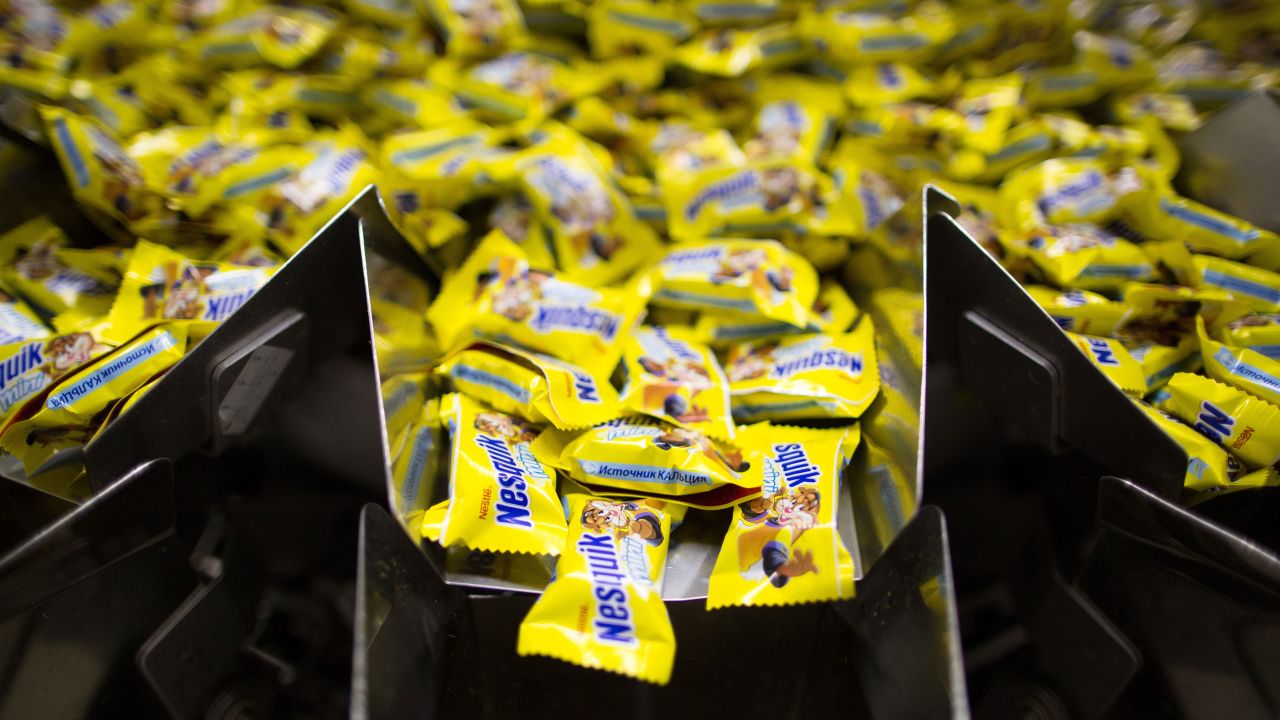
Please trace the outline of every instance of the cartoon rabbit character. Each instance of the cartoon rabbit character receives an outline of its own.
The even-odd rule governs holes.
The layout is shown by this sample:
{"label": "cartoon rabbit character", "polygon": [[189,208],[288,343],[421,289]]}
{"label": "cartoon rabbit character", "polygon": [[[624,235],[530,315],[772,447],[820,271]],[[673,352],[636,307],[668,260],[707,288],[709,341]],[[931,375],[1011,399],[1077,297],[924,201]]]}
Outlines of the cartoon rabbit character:
{"label": "cartoon rabbit character", "polygon": [[504,439],[510,444],[525,442],[531,442],[537,437],[538,433],[530,424],[505,414],[493,412],[482,412],[477,414],[474,423],[476,429],[490,436]]}
{"label": "cartoon rabbit character", "polygon": [[598,534],[613,534],[616,538],[635,537],[651,546],[658,546],[663,542],[660,517],[646,506],[632,502],[618,502],[602,499],[592,499],[585,505],[581,518],[583,527]]}

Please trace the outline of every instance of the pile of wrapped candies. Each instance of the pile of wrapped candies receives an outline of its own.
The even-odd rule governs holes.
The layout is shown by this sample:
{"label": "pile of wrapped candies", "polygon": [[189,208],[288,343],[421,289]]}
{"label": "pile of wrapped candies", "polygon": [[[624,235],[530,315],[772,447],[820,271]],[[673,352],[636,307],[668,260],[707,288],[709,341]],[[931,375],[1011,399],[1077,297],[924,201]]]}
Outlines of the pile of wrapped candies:
{"label": "pile of wrapped candies", "polygon": [[[554,0],[354,0],[297,7],[241,0],[122,2],[94,6],[11,0],[4,5],[0,86],[33,98],[74,195],[112,244],[77,249],[45,218],[0,238],[2,446],[37,480],[74,494],[75,470],[40,471],[57,450],[86,442],[253,292],[363,187],[376,182],[397,227],[444,280],[436,294],[412,273],[373,258],[372,305],[397,506],[410,532],[453,548],[558,557],[555,577],[521,626],[517,649],[664,684],[676,649],[660,590],[670,538],[688,513],[732,513],[709,584],[708,607],[792,604],[852,597],[855,569],[837,524],[840,480],[857,447],[896,478],[904,475],[890,458],[913,457],[918,417],[900,363],[920,364],[922,296],[893,286],[919,255],[918,188],[933,181],[963,202],[959,223],[1014,275],[1092,360],[1191,453],[1186,486],[1194,494],[1274,483],[1280,451],[1280,314],[1280,237],[1176,194],[1176,135],[1194,130],[1214,108],[1274,83],[1280,8],[1267,2],[1044,0],[1014,3],[920,0],[669,2]],[[843,288],[860,288],[860,309]]]}

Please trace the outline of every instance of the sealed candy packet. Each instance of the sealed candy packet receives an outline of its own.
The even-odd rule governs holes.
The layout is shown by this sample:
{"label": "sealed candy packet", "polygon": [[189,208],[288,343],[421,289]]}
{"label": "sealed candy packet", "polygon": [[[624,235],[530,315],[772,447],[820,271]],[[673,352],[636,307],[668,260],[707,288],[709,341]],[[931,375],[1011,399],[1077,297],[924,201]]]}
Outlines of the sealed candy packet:
{"label": "sealed candy packet", "polygon": [[317,52],[337,28],[337,20],[332,12],[319,8],[267,6],[231,20],[204,32],[194,40],[191,50],[195,58],[203,65],[223,68],[234,67],[247,67],[265,63],[284,69],[296,68]]}
{"label": "sealed candy packet", "polygon": [[583,493],[572,493],[566,499],[570,528],[553,580],[521,623],[517,648],[519,655],[543,655],[586,667],[601,669],[657,684],[665,684],[670,680],[675,652],[674,632],[660,593],[672,529],[685,515],[685,507],[647,498],[620,500],[599,498]]}
{"label": "sealed candy packet", "polygon": [[1027,285],[1023,288],[1032,298],[1063,330],[1098,336],[1111,336],[1131,312],[1131,307],[1122,302],[1116,302],[1096,293],[1083,290],[1072,290],[1062,291],[1040,285]]}
{"label": "sealed candy packet", "polygon": [[407,528],[416,535],[420,533],[420,523],[431,499],[430,494],[434,490],[436,477],[446,465],[442,454],[447,449],[439,409],[439,400],[433,399],[424,404],[416,421],[408,427],[403,446],[393,459],[391,496],[395,511]]}
{"label": "sealed candy packet", "polygon": [[380,176],[367,148],[367,140],[355,125],[345,125],[333,132],[319,136],[305,147],[312,157],[292,174],[273,185],[257,199],[252,217],[261,223],[272,242],[289,254],[295,253],[358,192],[375,181]]}
{"label": "sealed candy packet", "polygon": [[380,390],[383,402],[384,422],[388,439],[390,456],[396,457],[404,439],[403,434],[417,418],[427,398],[428,388],[428,375],[424,372],[391,375],[382,382]]}
{"label": "sealed candy packet", "polygon": [[72,193],[79,202],[116,220],[128,223],[142,218],[159,208],[159,198],[147,189],[141,167],[125,151],[116,137],[94,120],[60,108],[46,106],[40,109],[52,146],[71,185]]}
{"label": "sealed candy packet", "polygon": [[456,389],[502,412],[517,415],[535,423],[549,424],[561,430],[581,429],[615,417],[621,412],[617,392],[604,378],[599,380],[577,366],[543,355],[487,343],[475,343],[447,357],[439,367],[440,372],[448,375]]}
{"label": "sealed candy packet", "polygon": [[752,70],[792,64],[805,58],[810,52],[805,43],[799,38],[790,24],[785,23],[759,27],[706,29],[672,52],[672,60],[696,72],[711,76],[729,78],[739,77]]}
{"label": "sealed candy packet", "polygon": [[784,322],[796,327],[805,327],[818,290],[817,276],[810,264],[775,241],[737,240],[714,240],[701,243],[680,244],[668,251],[653,270],[654,286],[653,305],[715,312],[747,318],[760,318]]}
{"label": "sealed candy packet", "polygon": [[451,89],[466,106],[475,110],[478,115],[501,122],[525,120],[538,121],[575,98],[591,93],[597,84],[593,79],[550,56],[528,51],[511,51],[487,61],[464,68],[450,59],[433,64],[428,77]]}
{"label": "sealed candy packet", "polygon": [[1180,419],[1233,454],[1248,468],[1258,468],[1274,465],[1280,458],[1280,408],[1237,388],[1203,376],[1186,373],[1177,373],[1170,380],[1165,389],[1168,394],[1156,407]]}
{"label": "sealed candy packet", "polygon": [[787,336],[775,340],[746,343],[730,348],[724,367],[729,380],[734,419],[739,422],[831,418],[853,419],[861,416],[873,401],[880,387],[873,326],[869,317],[865,317],[851,332]]}
{"label": "sealed candy packet", "polygon": [[703,433],[644,416],[630,416],[607,422],[581,433],[566,444],[560,456],[559,464],[577,481],[594,486],[671,496],[700,493],[727,484],[751,488],[759,485],[759,472],[754,472],[751,458],[734,445],[707,437]]}
{"label": "sealed candy packet", "polygon": [[750,127],[751,135],[742,145],[748,158],[792,157],[817,163],[828,147],[834,133],[837,119],[845,109],[839,98],[839,89],[832,84],[800,76],[779,74],[760,84],[754,95],[759,107]]}
{"label": "sealed candy packet", "polygon": [[1227,486],[1236,481],[1242,473],[1241,465],[1236,458],[1192,427],[1144,402],[1135,400],[1136,404],[1168,435],[1178,443],[1188,454],[1188,465],[1184,485],[1187,490],[1204,491]]}
{"label": "sealed candy packet", "polygon": [[1186,198],[1178,196],[1163,183],[1155,182],[1154,191],[1139,195],[1140,201],[1134,205],[1128,214],[1128,218],[1138,231],[1151,238],[1181,240],[1195,252],[1206,253],[1230,259],[1239,259],[1261,254],[1272,256],[1280,242],[1280,236]]}
{"label": "sealed candy packet", "polygon": [[1171,346],[1179,344],[1184,337],[1195,334],[1195,317],[1203,317],[1208,328],[1218,328],[1248,313],[1248,305],[1234,299],[1232,295],[1220,290],[1209,288],[1196,289],[1173,285],[1130,283],[1123,288],[1122,303],[1130,308],[1129,314],[1112,335],[1132,344],[1151,342]]}
{"label": "sealed candy packet", "polygon": [[1172,375],[1178,372],[1194,372],[1202,366],[1200,343],[1195,336],[1188,335],[1181,338],[1176,346],[1168,346],[1153,342],[1148,342],[1133,346],[1127,346],[1133,359],[1141,365],[1146,381],[1148,394],[1162,387]]}
{"label": "sealed candy packet", "polygon": [[747,160],[730,133],[721,128],[702,127],[683,120],[669,119],[649,129],[648,139],[643,159],[656,174],[685,172],[718,165],[741,165]]}
{"label": "sealed candy packet", "polygon": [[423,4],[444,38],[448,54],[455,57],[476,57],[491,56],[518,43],[525,33],[524,19],[515,0],[426,0]]}
{"label": "sealed candy packet", "polygon": [[46,336],[0,345],[0,400],[0,419],[6,417],[24,402],[78,367],[110,349],[90,332],[77,332],[47,337],[47,331]]}
{"label": "sealed candy packet", "polygon": [[[161,325],[148,330],[61,378],[30,399],[9,418],[0,434],[0,446],[21,460],[30,475],[59,449],[80,445],[89,438],[99,414],[181,359],[186,349],[186,327]],[[85,354],[83,347],[73,347],[68,353]],[[92,354],[96,348],[90,345],[87,354]],[[82,346],[88,343],[77,338]]]}
{"label": "sealed candy packet", "polygon": [[803,329],[785,322],[742,318],[731,314],[701,313],[694,324],[694,336],[704,342],[717,347],[748,341],[770,339],[778,336],[814,332],[844,332],[851,326],[858,315],[858,308],[841,285],[832,281],[823,281],[816,299],[810,309],[810,320]]}
{"label": "sealed candy packet", "polygon": [[851,220],[840,213],[842,205],[830,178],[805,162],[785,158],[752,161],[741,167],[711,167],[690,173],[664,175],[660,180],[670,233],[677,241],[722,235],[773,235],[786,232],[801,234],[812,232],[838,234],[851,228]]}
{"label": "sealed candy packet", "polygon": [[29,305],[0,287],[0,345],[6,345],[28,340],[48,337],[52,332]]}
{"label": "sealed candy packet", "polygon": [[841,2],[827,10],[806,8],[797,22],[799,33],[836,63],[864,63],[894,61],[918,63],[929,59],[954,34],[956,21],[952,10],[942,3],[927,1],[919,4],[909,13],[878,12],[874,9],[843,8]]}
{"label": "sealed candy packet", "polygon": [[[91,316],[105,315],[120,283],[118,260],[107,250],[82,250],[68,247],[66,237],[61,230],[45,217],[39,217],[23,224],[0,237],[0,261],[5,265],[0,272],[6,286],[49,315],[56,315],[70,311]],[[17,315],[6,317],[18,328],[25,327],[27,332],[35,331]]]}
{"label": "sealed candy packet", "polygon": [[1142,365],[1134,359],[1130,352],[1120,341],[1109,338],[1089,336],[1066,332],[1067,336],[1088,359],[1110,380],[1129,396],[1140,397],[1146,394],[1147,390],[1146,376]]}
{"label": "sealed candy packet", "polygon": [[666,56],[675,46],[688,39],[697,27],[682,3],[668,2],[637,2],[633,0],[604,0],[592,4],[586,11],[587,35],[594,57],[605,58],[637,54]]}
{"label": "sealed candy packet", "polygon": [[647,414],[674,424],[722,439],[732,439],[734,430],[730,410],[728,383],[720,366],[710,348],[695,341],[691,331],[677,327],[646,326],[638,328],[629,336],[624,354],[625,381],[621,393],[621,404],[629,411]]}
{"label": "sealed candy packet", "polygon": [[1106,223],[1118,217],[1122,211],[1150,193],[1144,191],[1144,181],[1131,167],[1112,172],[1107,165],[1093,158],[1064,158],[1049,160],[1011,175],[1000,187],[1004,223],[1010,228],[1031,231],[1047,225],[1059,225],[1077,223]]}
{"label": "sealed candy packet", "polygon": [[161,323],[188,325],[188,332],[194,338],[203,337],[245,303],[272,276],[273,268],[237,266],[225,263],[194,261],[169,248],[140,240],[133,251],[116,299],[108,315],[108,325],[102,336],[107,340],[118,344],[150,325]]}
{"label": "sealed candy packet", "polygon": [[590,151],[580,143],[559,138],[559,133],[548,133],[547,137],[517,157],[513,164],[525,195],[532,204],[540,221],[550,230],[559,267],[568,280],[590,285],[608,284],[623,277],[659,250],[658,238],[649,226],[638,219],[627,197],[613,185]]}
{"label": "sealed candy packet", "polygon": [[412,309],[401,304],[372,296],[370,300],[371,318],[375,336],[375,348],[380,372],[387,373],[411,372],[425,368],[436,361],[440,355],[440,349],[435,339],[431,334],[421,310]]}
{"label": "sealed candy packet", "polygon": [[1040,270],[1050,282],[1060,287],[1096,291],[1118,290],[1124,283],[1132,281],[1142,282],[1154,280],[1155,270],[1150,260],[1139,247],[1096,226],[1079,224],[1071,224],[1044,228],[1021,239],[1006,243],[1006,249],[1013,255],[1025,254]]}
{"label": "sealed candy packet", "polygon": [[759,446],[763,484],[761,497],[737,505],[710,578],[707,603],[708,610],[737,605],[782,605],[844,599],[853,596],[854,563],[837,530],[838,500],[842,474],[861,438],[857,427],[823,430],[761,425],[743,433]]}
{"label": "sealed candy packet", "polygon": [[467,334],[544,353],[578,364],[589,373],[611,373],[621,353],[620,338],[625,337],[636,322],[648,295],[643,282],[628,291],[612,288],[590,288],[560,279],[556,274],[529,266],[526,253],[498,230],[489,234],[472,253],[463,266],[447,280],[427,314],[443,347],[451,349],[471,340]]}
{"label": "sealed candy packet", "polygon": [[475,550],[558,555],[565,546],[566,526],[562,507],[556,492],[555,471],[535,456],[529,446],[543,430],[516,417],[497,412],[464,395],[453,393],[440,399],[440,414],[449,432],[451,445],[448,499],[428,510],[423,518],[422,532],[445,547],[459,542]]}
{"label": "sealed candy packet", "polygon": [[1280,362],[1247,348],[1235,348],[1211,339],[1207,334],[1203,318],[1197,318],[1197,330],[1200,353],[1203,359],[1205,372],[1210,378],[1248,392],[1274,405],[1280,406]]}
{"label": "sealed candy packet", "polygon": [[491,163],[509,153],[500,147],[504,137],[500,132],[476,123],[457,121],[438,128],[389,135],[383,142],[381,149],[381,164],[388,181],[407,185],[422,192],[433,206],[451,208],[494,191],[488,171]]}
{"label": "sealed candy packet", "polygon": [[1217,338],[1233,347],[1249,348],[1272,359],[1280,360],[1280,314],[1251,314],[1230,321],[1217,330]]}
{"label": "sealed candy packet", "polygon": [[1246,303],[1255,311],[1266,313],[1280,311],[1280,273],[1245,264],[1207,255],[1192,255],[1192,262],[1195,268],[1192,279],[1194,286],[1221,290]]}

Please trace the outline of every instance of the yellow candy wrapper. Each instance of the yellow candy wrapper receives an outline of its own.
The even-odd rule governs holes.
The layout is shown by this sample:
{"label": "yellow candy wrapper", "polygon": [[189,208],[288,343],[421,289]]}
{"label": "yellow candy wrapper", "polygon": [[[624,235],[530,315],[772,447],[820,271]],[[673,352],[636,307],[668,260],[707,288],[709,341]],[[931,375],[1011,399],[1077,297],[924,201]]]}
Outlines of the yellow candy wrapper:
{"label": "yellow candy wrapper", "polygon": [[838,195],[829,177],[804,163],[784,159],[755,161],[743,167],[713,167],[690,173],[662,176],[661,185],[670,233],[678,241],[721,235],[774,236],[780,233],[809,233],[850,234],[850,221],[839,212]]}
{"label": "yellow candy wrapper", "polygon": [[517,44],[525,35],[524,19],[515,0],[424,0],[424,5],[445,41],[447,54],[454,57],[480,57],[493,55]]}
{"label": "yellow candy wrapper", "polygon": [[571,364],[542,355],[486,343],[476,343],[448,357],[439,367],[439,371],[448,375],[456,389],[502,412],[518,415],[534,423],[549,424],[561,430],[581,429],[616,417],[620,412],[619,397],[612,385]]}
{"label": "yellow candy wrapper", "polygon": [[623,356],[624,380],[620,403],[628,410],[649,415],[677,425],[722,439],[732,439],[734,430],[730,411],[728,383],[720,366],[710,348],[697,342],[692,331],[678,327],[647,326],[636,329],[629,337]]}
{"label": "yellow candy wrapper", "polygon": [[884,62],[872,65],[860,65],[849,70],[844,81],[844,93],[850,104],[859,107],[873,107],[891,103],[897,103],[929,97],[935,94],[936,86],[933,80],[908,64]]}
{"label": "yellow candy wrapper", "polygon": [[222,24],[203,33],[195,41],[191,52],[202,66],[221,68],[250,67],[266,63],[285,70],[296,68],[317,52],[335,31],[338,22],[332,12],[319,8],[268,6]]}
{"label": "yellow candy wrapper", "polygon": [[1238,480],[1242,472],[1242,467],[1236,458],[1187,424],[1143,402],[1135,400],[1136,404],[1170,437],[1176,441],[1188,454],[1188,465],[1183,487],[1189,490],[1202,492],[1228,486]]}
{"label": "yellow candy wrapper", "polygon": [[355,126],[347,125],[332,133],[320,136],[306,147],[313,157],[295,173],[272,186],[256,203],[256,217],[261,220],[272,242],[289,254],[295,253],[322,227],[361,190],[378,180],[379,174],[366,147],[367,141]]}
{"label": "yellow candy wrapper", "polygon": [[[33,397],[10,417],[0,435],[0,447],[19,458],[30,475],[58,450],[82,444],[89,438],[99,414],[181,359],[187,344],[186,328],[159,326],[147,331],[68,374]],[[74,341],[67,353],[84,356],[83,347],[75,347]],[[87,354],[93,354],[94,348],[90,347]]]}
{"label": "yellow candy wrapper", "polygon": [[782,16],[784,9],[780,0],[696,0],[688,4],[697,20],[707,26],[736,25],[752,25],[772,21]]}
{"label": "yellow candy wrapper", "polygon": [[676,46],[689,38],[697,28],[694,19],[681,2],[637,2],[633,0],[607,0],[592,4],[586,13],[588,40],[594,56],[600,58],[636,55],[650,55],[667,56]]}
{"label": "yellow candy wrapper", "polygon": [[797,22],[800,34],[811,42],[826,59],[846,64],[899,61],[917,64],[928,59],[954,35],[955,19],[952,10],[942,3],[927,0],[918,5],[908,14],[894,14],[841,8],[838,4],[834,9],[823,11],[806,9]]}
{"label": "yellow candy wrapper", "polygon": [[675,655],[674,632],[660,593],[672,529],[684,517],[685,507],[650,499],[612,500],[576,493],[565,498],[572,529],[556,567],[555,578],[521,623],[517,647],[519,655],[543,655],[586,667],[605,670],[660,685],[669,682]]}
{"label": "yellow candy wrapper", "polygon": [[1095,159],[1055,159],[1046,161],[1010,176],[1001,186],[1000,194],[1004,212],[1001,219],[1008,228],[1034,231],[1044,226],[1074,223],[1105,224],[1116,218],[1138,196],[1145,195],[1143,182],[1134,170],[1127,168],[1113,173]]}
{"label": "yellow candy wrapper", "polygon": [[1280,274],[1246,264],[1207,255],[1195,255],[1191,257],[1195,268],[1192,280],[1193,286],[1218,289],[1227,292],[1233,297],[1246,303],[1256,312],[1271,313],[1280,311]]}
{"label": "yellow candy wrapper", "polygon": [[810,318],[808,324],[802,328],[783,322],[756,320],[746,320],[732,314],[702,313],[697,317],[693,331],[694,337],[715,347],[723,347],[742,342],[771,339],[776,337],[801,333],[844,332],[852,325],[859,312],[857,306],[840,284],[833,281],[822,281],[818,295],[810,309]]}
{"label": "yellow candy wrapper", "polygon": [[743,144],[743,149],[749,159],[790,158],[811,162],[818,162],[829,146],[838,120],[846,109],[838,96],[838,88],[830,83],[800,76],[777,74],[760,83],[752,96],[758,104],[758,109],[750,127],[751,135]]}
{"label": "yellow candy wrapper", "polygon": [[106,341],[119,344],[152,324],[188,325],[188,333],[194,338],[204,337],[256,293],[274,273],[272,268],[238,266],[224,263],[194,261],[166,247],[140,240],[133,251],[117,296],[108,316],[108,326],[102,334]]}
{"label": "yellow candy wrapper", "polygon": [[582,143],[549,133],[547,138],[519,156],[513,164],[525,194],[543,225],[550,229],[559,267],[569,281],[590,285],[608,284],[625,276],[659,250],[659,239],[649,226],[638,219],[627,197],[612,184],[605,170]]}
{"label": "yellow candy wrapper", "polygon": [[762,425],[764,431],[753,434],[761,449],[763,492],[760,498],[737,505],[711,575],[707,603],[708,610],[737,605],[770,606],[845,599],[853,596],[854,563],[837,530],[838,502],[841,476],[859,441],[859,429],[814,430]]}
{"label": "yellow candy wrapper", "polygon": [[1127,123],[1136,123],[1140,118],[1155,117],[1163,127],[1173,132],[1190,132],[1200,128],[1201,121],[1193,103],[1184,96],[1175,94],[1153,93],[1136,93],[1117,98],[1112,104],[1112,109],[1118,120]]}
{"label": "yellow candy wrapper", "polygon": [[1147,394],[1162,387],[1172,375],[1178,372],[1193,372],[1200,369],[1202,363],[1200,343],[1196,337],[1188,335],[1183,337],[1174,347],[1151,342],[1127,346],[1133,359],[1139,363],[1146,379]]}
{"label": "yellow candy wrapper", "polygon": [[851,332],[790,336],[776,340],[742,344],[729,349],[725,367],[729,381],[734,419],[741,423],[763,420],[789,420],[827,418],[857,419],[868,408],[879,390],[880,382],[872,321],[865,316]]}
{"label": "yellow candy wrapper", "polygon": [[[885,226],[906,204],[902,190],[884,174],[867,167],[847,162],[840,162],[832,170],[832,178],[838,189],[847,214],[852,221],[844,228],[847,233],[860,237],[869,237],[883,248],[887,248],[891,256],[901,256],[901,247],[881,237],[891,229]],[[911,238],[918,248],[918,235]],[[882,234],[875,232],[884,227]]]}
{"label": "yellow candy wrapper", "polygon": [[[423,533],[445,546],[461,543],[474,550],[556,555],[564,549],[567,530],[562,506],[556,492],[555,470],[536,457],[529,446],[543,430],[518,418],[494,411],[463,395],[453,393],[440,400],[441,416],[449,431],[451,444],[451,465],[449,473],[449,499],[427,512],[423,522]],[[432,515],[440,514],[439,535],[434,535]]]}
{"label": "yellow candy wrapper", "polygon": [[439,62],[432,66],[431,79],[453,90],[461,101],[480,115],[497,121],[540,120],[576,98],[589,94],[598,87],[596,80],[549,56],[531,52],[517,51],[507,53],[465,69],[449,61]]}
{"label": "yellow candy wrapper", "polygon": [[176,126],[138,135],[129,142],[128,153],[139,162],[154,192],[166,197],[168,204],[192,217],[200,217],[216,204],[225,201],[242,201],[256,191],[283,179],[296,170],[306,155],[290,147],[263,148],[243,142],[226,142],[214,128]]}
{"label": "yellow candy wrapper", "polygon": [[1041,308],[1064,330],[1086,335],[1103,336],[1112,336],[1131,311],[1131,307],[1122,302],[1116,302],[1096,293],[1082,290],[1059,290],[1040,285],[1027,285],[1023,288]]}
{"label": "yellow candy wrapper", "polygon": [[720,128],[703,127],[681,120],[667,120],[653,127],[647,147],[649,167],[657,174],[668,173],[681,173],[719,165],[743,165],[747,158],[727,130]]}
{"label": "yellow candy wrapper", "polygon": [[672,59],[682,65],[699,73],[717,77],[740,77],[751,70],[779,67],[801,61],[810,54],[810,50],[798,36],[790,23],[754,28],[718,28],[705,30],[672,52]]}
{"label": "yellow candy wrapper", "polygon": [[1176,195],[1163,184],[1157,184],[1157,188],[1133,208],[1127,219],[1143,234],[1154,239],[1175,239],[1183,242],[1195,252],[1206,253],[1232,259],[1239,259],[1262,253],[1274,253],[1276,246],[1280,244],[1280,236],[1191,200]]}
{"label": "yellow candy wrapper", "polygon": [[610,421],[584,432],[567,443],[560,456],[560,465],[577,481],[594,486],[674,497],[703,492],[726,484],[749,488],[759,487],[759,471],[752,472],[753,461],[735,446],[707,437],[703,433],[644,416],[631,416]]}
{"label": "yellow candy wrapper", "polygon": [[351,14],[374,22],[392,26],[399,26],[416,23],[418,19],[416,3],[406,0],[344,0],[343,5]]}
{"label": "yellow candy wrapper", "polygon": [[394,134],[387,137],[381,148],[381,164],[388,178],[380,187],[384,192],[396,192],[402,184],[421,191],[432,206],[449,209],[496,190],[488,171],[492,164],[510,153],[500,147],[504,138],[501,133],[481,125],[464,121],[429,130]]}
{"label": "yellow candy wrapper", "polygon": [[466,221],[450,211],[430,206],[430,199],[427,194],[415,189],[394,189],[386,191],[384,196],[389,218],[405,238],[422,257],[429,258],[439,249],[464,236],[469,228]]}
{"label": "yellow candy wrapper", "polygon": [[404,439],[403,434],[418,417],[427,398],[428,388],[428,374],[423,372],[394,375],[385,379],[381,385],[381,394],[383,402],[384,420],[391,457],[398,455]]}
{"label": "yellow candy wrapper", "polygon": [[1239,389],[1202,376],[1186,373],[1176,373],[1165,387],[1168,394],[1157,407],[1180,419],[1233,454],[1247,467],[1252,469],[1274,465],[1280,458],[1280,408]]}
{"label": "yellow candy wrapper", "polygon": [[1274,360],[1280,360],[1280,314],[1252,314],[1231,321],[1217,331],[1218,339],[1233,347],[1247,348]]}
{"label": "yellow candy wrapper", "polygon": [[1144,396],[1147,391],[1146,377],[1141,364],[1133,358],[1128,349],[1117,340],[1083,335],[1067,332],[1066,334],[1084,355],[1110,380],[1127,394],[1136,397]]}
{"label": "yellow candy wrapper", "polygon": [[54,107],[42,107],[40,111],[52,146],[70,183],[73,195],[79,202],[116,220],[124,222],[136,221],[159,208],[159,199],[146,188],[141,167],[125,151],[116,137],[94,120]]}
{"label": "yellow candy wrapper", "polygon": [[437,361],[441,353],[438,343],[432,335],[420,309],[415,310],[395,302],[376,297],[370,299],[371,318],[375,336],[375,348],[380,372],[388,374],[419,371]]}
{"label": "yellow candy wrapper", "polygon": [[373,126],[380,129],[411,128],[432,128],[442,126],[465,118],[464,110],[448,91],[427,81],[411,79],[391,79],[373,83],[361,93],[362,104],[377,117],[379,122]]}
{"label": "yellow candy wrapper", "polygon": [[[44,216],[27,222],[0,237],[0,274],[6,286],[27,299],[33,305],[51,316],[73,311],[88,316],[104,316],[120,283],[118,260],[110,251],[84,250],[70,248],[62,231]],[[6,318],[16,327],[36,331],[17,314]]]}
{"label": "yellow candy wrapper", "polygon": [[1233,299],[1230,294],[1214,289],[1196,289],[1172,285],[1130,283],[1124,287],[1121,300],[1130,308],[1130,314],[1111,335],[1132,344],[1151,342],[1168,346],[1177,346],[1185,337],[1195,334],[1195,317],[1204,317],[1207,327],[1215,329],[1248,313],[1248,306]]}
{"label": "yellow candy wrapper", "polygon": [[1205,372],[1210,378],[1246,391],[1275,405],[1280,406],[1280,362],[1247,348],[1235,348],[1211,339],[1206,332],[1204,320],[1197,317],[1197,331],[1200,353],[1203,358]]}
{"label": "yellow candy wrapper", "polygon": [[961,143],[982,153],[989,154],[999,151],[1007,133],[1020,111],[1019,102],[1023,82],[1019,75],[1012,74],[996,78],[970,80],[964,84],[959,95],[951,102],[951,108],[964,118],[964,126],[959,136]]}
{"label": "yellow candy wrapper", "polygon": [[420,524],[431,500],[430,495],[436,486],[436,478],[442,475],[446,462],[444,454],[447,447],[438,401],[434,399],[424,404],[416,421],[406,429],[403,445],[393,457],[391,497],[394,512],[415,536],[420,533]]}
{"label": "yellow candy wrapper", "polygon": [[0,288],[0,345],[8,345],[28,340],[45,338],[52,334],[49,328],[29,305]]}
{"label": "yellow candy wrapper", "polygon": [[1006,250],[1010,255],[1028,257],[1052,283],[1060,287],[1099,291],[1118,290],[1127,282],[1147,282],[1155,279],[1155,268],[1139,247],[1097,226],[1081,224],[1071,224],[1044,228],[1021,238],[1007,238],[1005,242]]}
{"label": "yellow candy wrapper", "polygon": [[660,260],[652,273],[654,280],[653,303],[658,306],[717,312],[746,318],[760,318],[784,322],[797,327],[805,327],[809,319],[809,309],[816,299],[818,287],[816,274],[810,264],[775,241],[737,240],[714,240],[701,243],[678,244]]}
{"label": "yellow candy wrapper", "polygon": [[592,289],[563,280],[553,273],[531,267],[523,250],[499,231],[493,231],[480,243],[457,273],[449,277],[427,314],[443,347],[454,349],[474,336],[540,352],[581,365],[587,373],[611,373],[621,353],[620,339],[630,333],[649,295],[642,281],[628,290],[609,288]]}
{"label": "yellow candy wrapper", "polygon": [[107,351],[109,347],[87,332],[77,332],[0,345],[0,419],[6,417],[24,402],[67,374]]}

